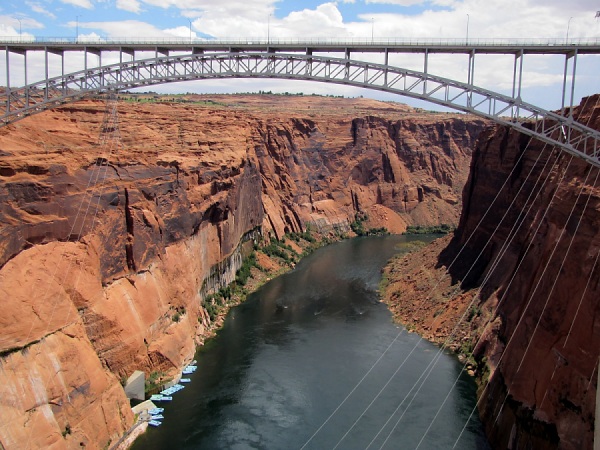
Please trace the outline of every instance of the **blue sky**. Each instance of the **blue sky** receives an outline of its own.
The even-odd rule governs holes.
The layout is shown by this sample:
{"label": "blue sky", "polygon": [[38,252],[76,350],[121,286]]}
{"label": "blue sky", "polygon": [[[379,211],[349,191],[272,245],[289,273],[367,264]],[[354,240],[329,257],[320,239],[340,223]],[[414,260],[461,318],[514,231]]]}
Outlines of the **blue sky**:
{"label": "blue sky", "polygon": [[[285,0],[4,0],[0,4],[0,38],[20,36],[24,39],[48,37],[110,38],[190,38],[243,38],[300,39],[314,37],[344,39],[425,38],[462,39],[468,32],[470,39],[515,38],[533,39],[542,38],[564,39],[569,38],[596,39],[600,34],[598,20],[595,16],[600,4],[587,0],[344,0],[330,2],[319,0],[295,1]],[[341,86],[307,84],[284,81],[245,80],[227,84],[223,79],[180,85],[163,85],[158,91],[224,92],[270,90],[276,91],[330,93],[337,95],[361,95],[390,99],[386,94],[360,91]],[[524,94],[531,92],[531,102],[550,109],[558,107],[556,91],[561,89],[564,60],[560,58],[533,58],[526,61]],[[476,63],[476,84],[505,93],[512,77],[512,60],[484,58],[486,64]],[[597,74],[600,70],[595,58],[580,58],[576,94],[577,98],[600,91]],[[434,74],[462,80],[467,62],[455,57],[440,58],[432,61],[431,66],[444,73]],[[397,64],[414,64],[418,69],[420,62],[409,58]],[[396,97],[400,102],[407,99]]]}
{"label": "blue sky", "polygon": [[260,37],[267,34],[267,22],[273,37],[325,36],[330,37],[369,37],[372,33],[380,37],[436,37],[459,38],[465,35],[468,15],[471,36],[483,38],[500,37],[565,37],[568,27],[572,37],[589,37],[598,35],[598,24],[594,14],[600,5],[589,0],[549,1],[529,0],[345,0],[330,2],[319,0],[296,1],[286,0],[255,0],[251,2],[239,0],[4,0],[0,5],[0,36],[18,35],[44,37],[73,37],[77,30],[81,36],[117,37],[144,36],[189,36],[190,20],[193,35],[211,37]]}

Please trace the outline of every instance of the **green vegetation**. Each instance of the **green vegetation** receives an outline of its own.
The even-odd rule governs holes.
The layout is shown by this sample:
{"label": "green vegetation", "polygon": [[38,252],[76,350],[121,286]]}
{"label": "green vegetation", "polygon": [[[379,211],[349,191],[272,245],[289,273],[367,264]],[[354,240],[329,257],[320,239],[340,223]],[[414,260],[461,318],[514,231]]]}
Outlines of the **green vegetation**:
{"label": "green vegetation", "polygon": [[293,250],[291,246],[285,244],[285,236],[282,240],[278,240],[274,238],[272,238],[269,244],[261,249],[262,252],[271,257],[277,257],[283,259],[287,263],[293,263],[297,262],[299,256],[297,252]]}
{"label": "green vegetation", "polygon": [[473,342],[470,340],[466,340],[468,341],[464,341],[461,345],[458,353],[461,354],[465,355],[468,359],[468,360],[472,360],[472,354],[474,347]]}
{"label": "green vegetation", "polygon": [[223,307],[227,304],[227,300],[231,298],[231,286],[226,287],[222,288],[216,293],[208,295],[202,302],[202,307],[205,309],[209,316],[211,321],[213,321],[217,318],[219,313]]}
{"label": "green vegetation", "polygon": [[[201,305],[205,309],[209,316],[211,321],[214,321],[219,315],[229,304],[232,298],[240,298],[246,295],[247,293],[244,287],[251,276],[251,271],[252,267],[261,268],[259,267],[254,250],[248,257],[244,259],[240,268],[236,273],[236,277],[234,282],[227,286],[220,288],[218,292],[206,296]],[[201,316],[197,320],[202,321]]]}
{"label": "green vegetation", "polygon": [[356,212],[355,219],[350,225],[350,229],[351,228],[353,232],[359,236],[363,236],[367,234],[366,233],[363,222],[367,219],[367,215],[361,215],[357,213]]}
{"label": "green vegetation", "polygon": [[[245,94],[250,95],[269,95],[290,96],[306,96],[303,92],[294,93],[286,92],[281,93],[269,91],[265,91],[259,90],[257,93],[250,92]],[[339,95],[327,94],[325,95],[313,93],[309,96],[318,97],[341,98],[345,98],[344,95]]]}
{"label": "green vegetation", "polygon": [[381,296],[386,290],[389,285],[390,280],[389,279],[388,273],[387,271],[383,271],[378,287],[378,292],[379,292]]}
{"label": "green vegetation", "polygon": [[480,316],[482,312],[480,307],[479,306],[473,305],[469,310],[467,317],[467,322],[470,322],[474,319],[472,318],[478,317]]}
{"label": "green vegetation", "polygon": [[478,388],[478,396],[484,388],[485,384],[488,380],[491,372],[488,363],[487,357],[484,357],[477,361],[477,370],[479,373],[480,386]]}
{"label": "green vegetation", "polygon": [[65,427],[65,430],[62,431],[62,437],[64,438],[68,435],[70,435],[72,431],[71,428],[70,424],[67,423]]}
{"label": "green vegetation", "polygon": [[[196,100],[192,98],[205,94],[193,93],[190,92],[181,94],[160,94],[152,91],[140,92],[132,92],[124,91],[117,96],[120,101],[136,103],[163,103],[167,102],[174,103],[182,103],[207,106],[221,106],[226,107],[233,105],[221,102],[209,99]],[[277,92],[260,90],[257,92],[247,92],[231,94],[215,94],[220,96],[251,95],[265,95],[294,97],[309,96],[314,97],[337,98],[345,98],[345,95],[321,94],[306,94],[302,92],[292,93],[294,92]],[[100,95],[96,98],[102,98]]]}
{"label": "green vegetation", "polygon": [[235,282],[241,286],[245,286],[249,277],[251,276],[251,268],[257,266],[256,253],[252,252],[242,263],[242,267],[238,270],[236,274],[236,278]]}
{"label": "green vegetation", "polygon": [[446,224],[442,224],[434,226],[408,226],[404,234],[447,234],[451,232],[455,229],[452,225]]}
{"label": "green vegetation", "polygon": [[302,240],[304,240],[310,243],[314,243],[316,240],[312,235],[308,227],[307,230],[302,233],[291,233],[287,235],[291,240],[293,240],[298,243]]}
{"label": "green vegetation", "polygon": [[175,313],[172,317],[172,321],[174,322],[178,322],[181,320],[181,316],[185,314],[186,311],[184,306],[180,306],[176,308],[175,309]]}
{"label": "green vegetation", "polygon": [[159,371],[153,371],[148,377],[145,381],[145,393],[147,394],[154,391],[164,384],[171,380],[162,378],[166,376],[166,373]]}
{"label": "green vegetation", "polygon": [[350,225],[350,227],[354,233],[358,236],[381,235],[385,235],[389,234],[388,230],[384,227],[376,228],[365,229],[364,224],[368,219],[368,216],[364,213],[359,213],[355,214],[355,219]]}
{"label": "green vegetation", "polygon": [[[307,255],[322,245],[326,240],[318,241],[312,234],[310,224],[305,231],[301,233],[288,233],[280,240],[273,238],[265,246],[255,243],[253,252],[245,259],[236,274],[235,280],[227,286],[220,288],[218,292],[205,296],[201,305],[207,313],[212,323],[231,306],[238,303],[248,294],[246,286],[252,275],[252,268],[255,267],[260,270],[264,270],[258,263],[256,252],[260,252],[272,258],[277,259],[286,266],[291,267],[302,257]],[[303,250],[301,254],[288,243],[288,239],[298,244]],[[197,319],[202,322],[202,316]]]}
{"label": "green vegetation", "polygon": [[163,95],[132,94],[128,95],[120,95],[118,100],[133,103],[181,103],[205,106],[219,106],[224,107],[229,106],[225,103],[216,101],[210,99],[202,100],[192,100],[180,95]]}

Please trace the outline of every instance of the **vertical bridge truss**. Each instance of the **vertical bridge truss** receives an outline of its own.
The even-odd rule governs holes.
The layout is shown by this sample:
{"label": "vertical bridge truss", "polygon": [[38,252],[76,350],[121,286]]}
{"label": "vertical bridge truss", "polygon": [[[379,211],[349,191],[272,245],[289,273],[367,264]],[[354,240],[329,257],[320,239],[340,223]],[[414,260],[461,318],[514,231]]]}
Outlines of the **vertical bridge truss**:
{"label": "vertical bridge truss", "polygon": [[[581,158],[600,168],[600,132],[573,120],[572,112],[577,54],[600,54],[599,45],[567,46],[532,45],[528,46],[492,45],[420,45],[385,45],[367,44],[350,47],[339,44],[324,44],[310,47],[305,44],[270,45],[242,44],[207,44],[202,47],[179,45],[162,48],[145,44],[125,46],[114,44],[89,45],[83,44],[0,44],[6,55],[6,88],[0,95],[0,127],[27,116],[69,102],[107,92],[172,82],[220,78],[276,78],[328,82],[378,90],[419,99],[480,116],[511,127]],[[565,55],[561,112],[554,113],[521,101],[523,58],[526,53]],[[475,53],[515,54],[512,95],[503,95],[474,85]],[[466,53],[469,57],[467,82],[460,82],[428,73],[428,55],[434,53]],[[388,63],[390,52],[405,53],[424,53],[423,72],[393,66]],[[32,51],[43,52],[45,60],[45,79],[28,84],[27,53]],[[11,87],[10,53],[22,54],[24,86]],[[83,70],[65,74],[64,54],[69,51],[84,52],[85,66]],[[352,59],[351,52],[383,53],[385,62],[380,64]],[[49,52],[61,56],[61,76],[49,77]],[[119,52],[119,62],[106,65],[101,64],[102,52]],[[155,52],[152,58],[136,59],[136,51]],[[91,68],[88,63],[88,53],[98,56],[98,64]],[[188,50],[183,54],[169,56],[170,51]],[[572,68],[572,75],[568,76],[569,62]],[[343,57],[328,56],[332,54],[342,53]],[[123,61],[125,55],[131,57],[129,61]],[[570,95],[570,104],[564,103]]]}

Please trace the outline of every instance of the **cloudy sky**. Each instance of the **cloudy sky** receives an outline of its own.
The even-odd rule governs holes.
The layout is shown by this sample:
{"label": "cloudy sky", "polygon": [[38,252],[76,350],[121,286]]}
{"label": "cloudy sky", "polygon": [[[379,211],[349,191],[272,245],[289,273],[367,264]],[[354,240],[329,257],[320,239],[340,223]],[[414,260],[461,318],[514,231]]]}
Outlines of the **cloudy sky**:
{"label": "cloudy sky", "polygon": [[[599,19],[595,17],[600,3],[587,0],[344,0],[329,2],[318,0],[111,0],[3,0],[0,4],[0,38],[20,35],[24,39],[48,37],[115,38],[135,37],[162,38],[169,37],[219,39],[244,37],[261,39],[308,38],[316,37],[344,39],[431,38],[463,39],[468,34],[470,40],[498,38],[549,39],[594,39],[600,36]],[[278,91],[330,93],[352,96],[361,95],[392,99],[384,93],[372,93],[348,87],[285,81],[246,80],[242,81],[214,80],[161,86],[162,91],[224,92],[269,90]],[[559,107],[564,61],[563,57],[532,57],[525,60],[524,99],[550,109]],[[513,57],[495,58],[482,56],[476,62],[475,83],[505,93],[511,84]],[[577,65],[576,99],[600,91],[600,65],[594,61],[600,57],[579,57]],[[466,69],[466,61],[458,57],[439,57],[430,62],[431,72],[460,78]],[[418,68],[423,62],[411,61]],[[410,102],[405,98],[396,97],[400,101]]]}

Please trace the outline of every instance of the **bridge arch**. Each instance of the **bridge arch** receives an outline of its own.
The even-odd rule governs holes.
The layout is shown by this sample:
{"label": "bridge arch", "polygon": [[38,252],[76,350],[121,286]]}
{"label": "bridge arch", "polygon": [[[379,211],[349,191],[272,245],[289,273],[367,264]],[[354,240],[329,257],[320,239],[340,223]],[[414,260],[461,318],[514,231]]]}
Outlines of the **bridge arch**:
{"label": "bridge arch", "polygon": [[524,102],[520,99],[507,96],[469,84],[425,73],[394,66],[329,56],[262,51],[244,52],[229,51],[220,53],[193,53],[184,55],[164,56],[106,65],[87,69],[33,83],[20,88],[7,90],[4,94],[4,112],[0,103],[0,112],[4,126],[25,117],[63,104],[106,92],[181,81],[223,78],[271,78],[327,82],[377,90],[423,100],[485,118],[510,127],[581,158],[600,168],[600,132],[574,121],[571,115],[563,116]]}

